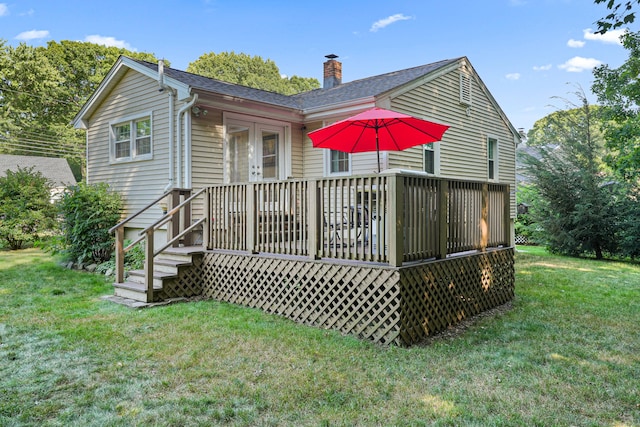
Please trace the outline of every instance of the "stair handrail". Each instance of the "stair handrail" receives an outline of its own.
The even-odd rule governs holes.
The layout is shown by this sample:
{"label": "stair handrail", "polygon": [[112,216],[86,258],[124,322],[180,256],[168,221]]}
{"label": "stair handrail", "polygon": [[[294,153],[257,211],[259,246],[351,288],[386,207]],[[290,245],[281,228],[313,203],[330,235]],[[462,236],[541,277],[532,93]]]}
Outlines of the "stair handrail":
{"label": "stair handrail", "polygon": [[165,198],[173,192],[173,189],[169,190],[151,202],[143,208],[137,212],[131,215],[116,225],[109,229],[109,233],[113,233],[115,231],[119,228],[121,228],[126,224],[153,206],[157,204],[161,200]]}
{"label": "stair handrail", "polygon": [[174,243],[200,225],[206,221],[206,218],[203,217],[194,222],[192,225],[187,228],[170,240],[164,245],[160,248],[154,251],[154,256],[156,256],[169,247]]}
{"label": "stair handrail", "polygon": [[161,196],[151,202],[142,209],[130,216],[109,230],[116,233],[115,281],[118,283],[124,282],[124,254],[142,241],[145,240],[145,257],[144,270],[147,301],[153,301],[153,279],[154,257],[162,251],[179,240],[194,229],[199,225],[206,221],[206,218],[201,218],[170,239],[163,247],[158,250],[154,250],[154,232],[160,227],[165,224],[170,220],[185,206],[189,204],[196,198],[206,191],[206,187],[201,189],[174,207],[151,225],[147,227],[139,233],[140,237],[124,248],[124,225],[176,191],[186,191],[174,188],[166,192]]}
{"label": "stair handrail", "polygon": [[206,187],[201,189],[188,198],[181,202],[180,204],[173,208],[162,217],[147,227],[143,230],[139,232],[139,235],[144,235],[151,229],[155,230],[163,225],[169,221],[181,208],[187,204],[191,203],[192,200],[196,198],[203,193],[206,189]]}

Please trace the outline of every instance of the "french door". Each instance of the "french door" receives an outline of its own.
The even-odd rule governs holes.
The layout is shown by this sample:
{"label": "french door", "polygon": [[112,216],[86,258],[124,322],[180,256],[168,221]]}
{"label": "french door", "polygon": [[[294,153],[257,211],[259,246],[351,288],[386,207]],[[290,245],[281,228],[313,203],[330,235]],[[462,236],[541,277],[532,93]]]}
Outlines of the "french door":
{"label": "french door", "polygon": [[255,182],[285,179],[284,138],[284,128],[279,126],[272,126],[238,121],[227,124],[227,148],[226,152],[227,178],[229,183],[246,182]]}

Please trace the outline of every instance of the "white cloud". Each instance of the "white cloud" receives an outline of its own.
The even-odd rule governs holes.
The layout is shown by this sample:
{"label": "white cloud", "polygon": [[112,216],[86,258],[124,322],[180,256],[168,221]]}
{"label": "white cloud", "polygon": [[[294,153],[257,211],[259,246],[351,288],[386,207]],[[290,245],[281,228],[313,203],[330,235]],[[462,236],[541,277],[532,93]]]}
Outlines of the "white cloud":
{"label": "white cloud", "polygon": [[597,34],[593,33],[592,29],[588,28],[588,29],[583,30],[585,40],[589,40],[598,41],[603,43],[616,44],[623,45],[619,38],[628,30],[624,29],[619,29],[607,31],[605,34]]}
{"label": "white cloud", "polygon": [[598,66],[603,64],[602,62],[596,59],[592,58],[586,58],[577,56],[570,59],[562,65],[559,65],[559,68],[567,71],[568,72],[578,72],[589,71]]}
{"label": "white cloud", "polygon": [[395,14],[383,19],[377,21],[371,26],[370,31],[372,32],[376,32],[380,29],[387,27],[387,26],[399,21],[414,19],[412,17],[401,14]]}
{"label": "white cloud", "polygon": [[586,42],[579,40],[571,39],[567,42],[567,46],[573,48],[583,48],[586,43]]}
{"label": "white cloud", "polygon": [[548,64],[546,65],[538,66],[534,66],[533,69],[535,71],[547,71],[551,69],[552,68],[552,64]]}
{"label": "white cloud", "polygon": [[26,31],[19,34],[15,37],[15,39],[24,41],[28,41],[37,39],[41,39],[45,38],[49,36],[49,31],[45,30],[32,30],[30,31]]}
{"label": "white cloud", "polygon": [[3,3],[0,3],[0,16],[5,16],[9,15],[9,10],[7,4]]}
{"label": "white cloud", "polygon": [[118,40],[110,36],[90,35],[85,37],[85,41],[96,44],[103,45],[108,47],[112,47],[123,48],[128,50],[135,51],[128,43],[122,40]]}
{"label": "white cloud", "polygon": [[521,76],[520,73],[510,73],[505,75],[505,77],[509,80],[519,80]]}

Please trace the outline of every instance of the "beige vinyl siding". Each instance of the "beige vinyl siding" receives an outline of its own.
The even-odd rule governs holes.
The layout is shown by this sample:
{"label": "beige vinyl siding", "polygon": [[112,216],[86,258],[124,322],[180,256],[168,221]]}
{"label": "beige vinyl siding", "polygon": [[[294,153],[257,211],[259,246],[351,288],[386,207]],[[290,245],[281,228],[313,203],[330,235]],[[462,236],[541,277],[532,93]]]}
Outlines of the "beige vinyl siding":
{"label": "beige vinyl siding", "polygon": [[[306,135],[306,133],[319,129],[324,126],[322,122],[316,122],[311,124],[307,124],[304,138],[304,178],[319,178],[325,176],[324,165],[325,167],[324,149],[314,148],[310,139]],[[358,175],[369,174],[377,172],[377,156],[375,151],[368,153],[357,153],[351,155],[351,175]],[[381,152],[381,166],[384,170],[384,156]],[[344,116],[334,121],[342,120],[349,116]]]}
{"label": "beige vinyl siding", "polygon": [[291,167],[290,176],[293,178],[302,178],[304,175],[304,141],[306,137],[305,131],[302,124],[297,124],[295,123],[291,125]]}
{"label": "beige vinyl siding", "polygon": [[224,142],[224,133],[222,121],[222,111],[209,109],[206,116],[198,118],[192,116],[192,179],[193,189],[197,190],[206,186],[220,184],[224,182],[223,152]]}
{"label": "beige vinyl siding", "polygon": [[[440,143],[440,176],[446,178],[482,181],[488,180],[487,157],[487,137],[498,139],[498,178],[495,182],[511,184],[515,189],[515,146],[513,133],[491,101],[483,91],[478,81],[473,81],[472,105],[467,113],[467,106],[460,103],[460,86],[459,71],[455,69],[407,92],[391,100],[391,109],[451,126]],[[423,147],[415,147],[404,151],[389,153],[389,168],[423,170]],[[512,217],[515,214],[515,192],[511,194]]]}
{"label": "beige vinyl siding", "polygon": [[[128,71],[114,89],[96,110],[89,121],[87,157],[88,183],[107,182],[111,189],[121,194],[125,201],[124,215],[128,216],[140,210],[154,199],[162,195],[164,188],[168,182],[168,142],[169,119],[168,114],[169,98],[167,94],[158,92],[156,81],[133,71]],[[110,155],[109,122],[124,117],[145,113],[152,112],[152,132],[153,158],[149,160],[134,161],[110,164]],[[152,208],[132,222],[132,227],[144,227],[159,218],[162,213],[161,208],[157,206]]]}
{"label": "beige vinyl siding", "polygon": [[[192,189],[195,192],[204,187],[214,185],[222,184],[224,180],[223,155],[223,148],[224,134],[222,122],[222,111],[218,110],[208,109],[206,116],[197,117],[191,116],[192,132],[191,131],[192,149]],[[193,218],[200,218],[203,214],[203,206],[200,198],[193,203]]]}
{"label": "beige vinyl siding", "polygon": [[323,176],[324,160],[323,150],[312,147],[312,140],[306,135],[310,132],[319,129],[323,126],[323,122],[316,122],[312,123],[307,123],[303,143],[303,162],[304,168],[302,177],[307,178],[317,178]]}

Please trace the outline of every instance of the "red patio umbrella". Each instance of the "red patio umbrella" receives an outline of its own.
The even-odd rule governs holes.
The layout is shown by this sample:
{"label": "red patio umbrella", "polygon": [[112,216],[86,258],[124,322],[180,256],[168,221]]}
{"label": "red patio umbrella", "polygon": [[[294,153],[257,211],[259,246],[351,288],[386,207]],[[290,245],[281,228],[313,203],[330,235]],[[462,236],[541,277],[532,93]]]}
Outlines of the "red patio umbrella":
{"label": "red patio umbrella", "polygon": [[380,108],[373,108],[320,129],[308,133],[314,147],[331,149],[349,153],[368,152],[377,151],[378,171],[380,173],[380,151],[400,151],[418,145],[440,141],[444,133],[449,126],[424,120],[408,115]]}

